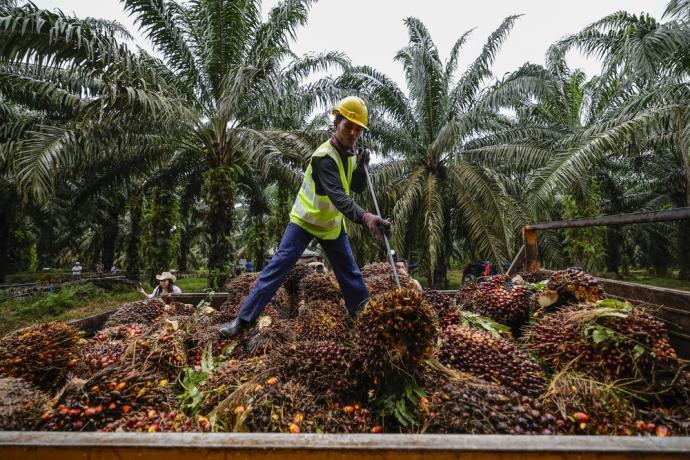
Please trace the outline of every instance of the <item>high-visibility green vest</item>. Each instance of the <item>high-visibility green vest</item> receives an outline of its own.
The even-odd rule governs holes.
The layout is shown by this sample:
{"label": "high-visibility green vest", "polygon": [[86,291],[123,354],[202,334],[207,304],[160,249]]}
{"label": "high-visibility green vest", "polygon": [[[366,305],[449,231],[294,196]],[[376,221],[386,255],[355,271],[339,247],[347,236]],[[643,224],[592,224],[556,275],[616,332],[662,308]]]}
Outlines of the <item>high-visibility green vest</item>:
{"label": "high-visibility green vest", "polygon": [[[312,173],[312,160],[305,172],[303,181],[292,208],[289,220],[318,238],[328,240],[335,240],[340,234],[342,226],[346,228],[343,214],[337,210],[327,195],[320,195],[316,194],[315,182]],[[353,155],[347,158],[349,166],[346,174],[340,155],[329,140],[322,144],[312,155],[311,159],[327,156],[333,159],[337,164],[343,186],[346,194],[350,195],[350,185],[357,158]]]}

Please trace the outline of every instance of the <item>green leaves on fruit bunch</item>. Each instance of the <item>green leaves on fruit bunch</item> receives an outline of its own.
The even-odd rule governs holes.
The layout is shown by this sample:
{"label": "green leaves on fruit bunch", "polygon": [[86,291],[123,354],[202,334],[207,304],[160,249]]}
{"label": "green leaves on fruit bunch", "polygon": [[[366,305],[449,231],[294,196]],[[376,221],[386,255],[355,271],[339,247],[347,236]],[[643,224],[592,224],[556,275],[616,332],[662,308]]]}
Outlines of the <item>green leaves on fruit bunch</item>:
{"label": "green leaves on fruit bunch", "polygon": [[373,406],[382,418],[393,417],[401,426],[406,427],[415,426],[419,424],[415,415],[419,406],[421,399],[426,396],[425,390],[412,379],[406,382],[402,390],[388,390],[376,399]]}
{"label": "green leaves on fruit bunch", "polygon": [[460,311],[460,320],[462,325],[464,326],[487,331],[496,337],[506,336],[511,334],[511,330],[509,327],[492,320],[492,319],[470,312],[464,311]]}
{"label": "green leaves on fruit bunch", "polygon": [[183,371],[180,377],[180,383],[184,391],[177,397],[180,401],[180,408],[186,413],[193,416],[197,415],[198,409],[207,394],[199,389],[203,386],[215,367],[211,344],[210,343],[202,355],[201,364],[198,368],[188,368]]}
{"label": "green leaves on fruit bunch", "polygon": [[[597,308],[591,311],[593,317],[589,324],[582,328],[583,336],[594,343],[602,346],[602,348],[606,349],[630,342],[634,342],[632,355],[635,360],[639,359],[648,349],[645,345],[604,325],[597,322],[600,319],[613,317],[622,318],[627,318],[634,307],[629,303],[620,301],[613,299],[605,299],[596,304]],[[653,356],[653,351],[649,351]]]}

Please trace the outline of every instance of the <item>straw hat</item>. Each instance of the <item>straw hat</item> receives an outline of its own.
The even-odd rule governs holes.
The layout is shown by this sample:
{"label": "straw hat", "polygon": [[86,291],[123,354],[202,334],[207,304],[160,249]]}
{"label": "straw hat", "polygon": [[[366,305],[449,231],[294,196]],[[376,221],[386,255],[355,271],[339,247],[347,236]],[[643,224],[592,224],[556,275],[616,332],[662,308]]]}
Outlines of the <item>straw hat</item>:
{"label": "straw hat", "polygon": [[156,275],[156,279],[160,281],[160,280],[164,280],[166,279],[171,280],[172,284],[173,283],[176,281],[176,277],[170,272],[164,272],[160,275]]}

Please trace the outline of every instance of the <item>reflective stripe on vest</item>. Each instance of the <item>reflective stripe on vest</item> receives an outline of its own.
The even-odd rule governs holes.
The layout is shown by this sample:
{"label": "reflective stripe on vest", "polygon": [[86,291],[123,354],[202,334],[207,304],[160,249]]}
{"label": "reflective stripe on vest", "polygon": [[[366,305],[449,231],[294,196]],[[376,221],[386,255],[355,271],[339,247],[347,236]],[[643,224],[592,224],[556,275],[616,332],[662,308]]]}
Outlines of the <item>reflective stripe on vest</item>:
{"label": "reflective stripe on vest", "polygon": [[[290,221],[300,226],[318,238],[332,240],[339,236],[341,229],[345,224],[342,213],[337,210],[327,195],[316,195],[316,188],[312,173],[311,160],[305,172],[303,181],[292,208],[290,215]],[[346,176],[344,167],[339,154],[329,140],[317,148],[311,159],[327,156],[333,159],[338,167],[341,180],[346,194],[350,195],[350,184],[354,168],[356,164],[356,156],[351,156],[347,158],[349,166]]]}

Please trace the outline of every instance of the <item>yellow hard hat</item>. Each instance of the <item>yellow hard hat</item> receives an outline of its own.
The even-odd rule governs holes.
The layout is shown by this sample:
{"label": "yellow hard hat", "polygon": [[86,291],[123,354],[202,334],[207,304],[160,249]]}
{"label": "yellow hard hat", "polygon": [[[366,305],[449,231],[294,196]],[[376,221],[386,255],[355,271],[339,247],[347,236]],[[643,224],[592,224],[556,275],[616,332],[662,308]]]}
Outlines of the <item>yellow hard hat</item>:
{"label": "yellow hard hat", "polygon": [[356,96],[348,96],[337,103],[333,110],[333,114],[338,114],[338,113],[348,120],[364,128],[367,128],[368,122],[368,110],[363,100]]}

